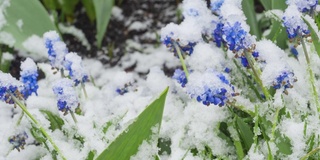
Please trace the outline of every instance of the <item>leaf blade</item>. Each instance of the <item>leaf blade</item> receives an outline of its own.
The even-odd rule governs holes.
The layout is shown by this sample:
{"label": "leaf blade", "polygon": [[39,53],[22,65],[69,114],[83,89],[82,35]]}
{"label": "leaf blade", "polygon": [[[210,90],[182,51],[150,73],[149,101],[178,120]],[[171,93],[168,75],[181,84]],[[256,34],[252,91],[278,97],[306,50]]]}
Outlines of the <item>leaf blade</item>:
{"label": "leaf blade", "polygon": [[136,119],[131,125],[129,125],[127,129],[123,132],[100,154],[96,160],[115,159],[128,159],[138,151],[138,148],[142,142],[150,137],[152,133],[151,128],[157,124],[159,124],[159,130],[161,124],[163,111],[166,97],[168,90],[168,86],[158,98],[149,105],[147,107]]}

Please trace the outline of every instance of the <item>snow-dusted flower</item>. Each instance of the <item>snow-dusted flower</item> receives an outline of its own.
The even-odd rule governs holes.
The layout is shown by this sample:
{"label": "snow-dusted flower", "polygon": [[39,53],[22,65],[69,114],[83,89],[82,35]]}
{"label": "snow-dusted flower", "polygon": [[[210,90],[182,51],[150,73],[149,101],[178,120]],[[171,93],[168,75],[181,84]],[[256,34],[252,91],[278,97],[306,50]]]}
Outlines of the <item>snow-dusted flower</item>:
{"label": "snow-dusted flower", "polygon": [[289,5],[287,9],[285,10],[283,18],[283,24],[286,29],[289,38],[292,39],[298,37],[296,36],[300,37],[306,35],[307,35],[311,32],[308,29],[308,27],[302,19],[301,16],[302,16],[300,12],[298,10],[296,5]]}
{"label": "snow-dusted flower", "polygon": [[69,79],[65,78],[58,80],[53,84],[53,91],[55,95],[56,95],[58,100],[57,105],[59,110],[65,112],[66,115],[72,108],[76,108],[79,104],[79,100],[78,99],[77,94],[73,86],[73,81]]}
{"label": "snow-dusted flower", "polygon": [[193,53],[194,49],[194,46],[197,44],[194,42],[188,42],[188,44],[183,44],[179,43],[179,40],[175,40],[169,36],[166,36],[166,37],[163,41],[164,44],[174,53],[176,57],[178,57],[177,53],[177,49],[175,47],[175,43],[178,48],[179,46],[179,48],[182,53],[186,53],[187,55],[191,55]]}
{"label": "snow-dusted flower", "polygon": [[75,85],[78,85],[79,83],[83,83],[88,81],[88,75],[84,68],[82,64],[82,60],[80,56],[79,56],[75,53],[74,52],[70,52],[65,56],[65,60],[64,64],[65,68],[69,71],[70,78],[75,82]]}
{"label": "snow-dusted flower", "polygon": [[180,69],[176,69],[173,76],[171,77],[176,80],[177,80],[178,83],[181,84],[182,87],[186,87],[185,86],[187,82],[187,78],[184,71]]}
{"label": "snow-dusted flower", "polygon": [[11,74],[4,73],[0,71],[0,100],[5,101],[7,103],[12,104],[14,103],[13,99],[12,99],[10,94],[12,94],[20,98],[18,89],[22,86],[22,83],[17,80],[10,75]]}
{"label": "snow-dusted flower", "polygon": [[210,7],[210,8],[213,12],[218,13],[220,12],[220,8],[224,2],[224,0],[211,0]]}
{"label": "snow-dusted flower", "polygon": [[212,34],[213,39],[217,46],[217,47],[221,47],[223,43],[224,42],[222,37],[223,35],[223,28],[224,24],[220,22],[216,24],[216,28],[214,30]]}
{"label": "snow-dusted flower", "polygon": [[61,41],[59,36],[57,32],[55,31],[48,31],[50,32],[46,32],[43,37],[45,42],[45,45],[47,49],[48,53],[48,58],[52,67],[60,69],[64,68],[63,67],[63,63],[65,55],[68,53],[68,50],[65,43]]}
{"label": "snow-dusted flower", "polygon": [[249,47],[253,44],[250,44],[250,40],[246,31],[241,27],[241,23],[239,22],[235,22],[233,25],[228,22],[228,23],[223,26],[223,37],[228,46],[231,51],[238,51],[244,49],[249,49]]}
{"label": "snow-dusted flower", "polygon": [[211,70],[208,70],[203,73],[196,72],[189,75],[189,81],[186,86],[187,90],[191,97],[196,99],[198,102],[202,102],[204,105],[208,105],[212,104],[220,106],[223,106],[229,101],[230,97],[235,96],[234,88],[230,83],[228,79],[224,74],[215,72]]}
{"label": "snow-dusted flower", "polygon": [[294,73],[290,71],[284,71],[274,80],[273,84],[273,88],[275,89],[279,89],[283,88],[283,89],[286,94],[286,89],[294,87],[293,86],[293,84],[296,80],[295,76],[294,78]]}
{"label": "snow-dusted flower", "polygon": [[312,12],[315,8],[318,3],[318,0],[287,0],[287,2],[285,2],[289,5],[292,5],[293,4],[297,6],[299,11],[304,13],[308,12]]}
{"label": "snow-dusted flower", "polygon": [[21,91],[21,92],[25,99],[29,97],[32,93],[35,93],[37,96],[37,90],[39,86],[38,87],[37,80],[38,75],[37,68],[37,67],[35,63],[32,59],[28,58],[23,62],[22,62],[20,67],[21,69],[20,76],[21,74],[20,80],[24,85]]}
{"label": "snow-dusted flower", "polygon": [[19,151],[21,150],[19,149],[24,149],[25,143],[26,145],[26,140],[28,137],[27,133],[25,132],[9,137],[9,141],[14,147],[16,149]]}

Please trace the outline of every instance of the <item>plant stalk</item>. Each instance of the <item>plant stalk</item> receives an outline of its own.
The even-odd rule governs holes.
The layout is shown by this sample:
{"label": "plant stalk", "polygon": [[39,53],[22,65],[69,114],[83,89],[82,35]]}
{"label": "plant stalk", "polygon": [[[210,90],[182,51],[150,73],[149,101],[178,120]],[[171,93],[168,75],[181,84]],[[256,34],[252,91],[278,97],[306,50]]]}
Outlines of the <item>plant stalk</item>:
{"label": "plant stalk", "polygon": [[177,53],[183,69],[185,73],[187,79],[188,81],[189,73],[186,66],[184,59],[181,53],[181,51],[178,45],[174,42],[173,44],[175,49],[176,49]]}

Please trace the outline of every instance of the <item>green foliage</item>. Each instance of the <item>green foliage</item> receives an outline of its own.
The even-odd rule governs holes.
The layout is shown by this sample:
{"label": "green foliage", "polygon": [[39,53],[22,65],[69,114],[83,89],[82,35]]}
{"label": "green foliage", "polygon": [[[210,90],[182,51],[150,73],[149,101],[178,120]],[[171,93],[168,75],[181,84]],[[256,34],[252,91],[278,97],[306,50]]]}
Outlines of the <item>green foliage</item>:
{"label": "green foliage", "polygon": [[94,157],[96,152],[94,151],[90,151],[88,154],[87,158],[85,159],[88,160],[94,160]]}
{"label": "green foliage", "polygon": [[[26,39],[33,35],[42,36],[46,32],[50,30],[55,30],[55,26],[51,21],[49,16],[45,9],[42,5],[38,0],[27,0],[29,1],[21,0],[10,0],[10,6],[6,10],[6,15],[7,24],[3,27],[2,31],[10,33],[15,39],[14,47],[18,49],[25,50],[22,44]],[[22,20],[23,24],[20,29],[17,25],[18,20]]]}
{"label": "green foliage", "polygon": [[317,52],[318,56],[320,56],[320,42],[319,38],[317,34],[318,31],[315,30],[315,27],[314,29],[310,23],[312,22],[310,22],[305,19],[304,20],[306,24],[307,24],[309,29],[311,33],[312,42],[313,42],[316,52]]}
{"label": "green foliage", "polygon": [[95,13],[95,9],[93,3],[93,1],[91,0],[81,0],[82,3],[86,11],[86,13],[91,22],[93,22],[95,19],[96,18]]}
{"label": "green foliage", "polygon": [[249,151],[251,146],[253,142],[253,139],[254,135],[251,129],[252,127],[248,125],[248,124],[244,122],[242,118],[238,117],[236,117],[236,128],[242,141],[244,145],[243,145],[245,150],[248,151]]}
{"label": "green foliage", "polygon": [[261,37],[261,31],[259,27],[257,19],[256,14],[254,7],[254,0],[243,0],[242,3],[243,11],[245,15],[247,18],[247,23],[250,27],[250,32],[253,36],[254,34],[259,40]]}
{"label": "green foliage", "polygon": [[152,134],[152,127],[158,125],[159,129],[160,129],[165,101],[168,90],[167,87],[160,96],[159,98],[154,101],[136,118],[134,122],[112,142],[98,157],[97,160],[116,159],[121,159],[123,160],[130,159],[131,156],[137,153],[139,147],[143,141],[151,138]]}
{"label": "green foliage", "polygon": [[95,9],[96,19],[96,23],[97,35],[96,33],[97,45],[100,49],[101,48],[101,44],[104,36],[105,35],[108,24],[111,17],[111,14],[112,8],[114,5],[114,0],[93,0],[93,4]]}
{"label": "green foliage", "polygon": [[53,131],[57,129],[61,130],[62,126],[64,125],[64,121],[57,115],[56,115],[49,111],[45,110],[40,110],[42,113],[46,115],[46,117],[50,122],[50,126],[49,128]]}

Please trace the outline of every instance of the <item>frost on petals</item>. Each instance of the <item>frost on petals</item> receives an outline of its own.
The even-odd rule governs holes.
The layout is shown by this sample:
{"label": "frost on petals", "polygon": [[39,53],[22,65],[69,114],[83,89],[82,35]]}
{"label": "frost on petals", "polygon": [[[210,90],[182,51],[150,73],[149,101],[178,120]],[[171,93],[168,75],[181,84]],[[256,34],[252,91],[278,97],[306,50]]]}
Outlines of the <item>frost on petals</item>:
{"label": "frost on petals", "polygon": [[76,86],[77,85],[80,83],[83,83],[88,81],[88,76],[83,66],[81,57],[76,54],[77,53],[72,52],[70,53],[69,53],[65,56],[65,60],[64,64],[65,68],[69,71],[69,74],[72,80],[74,80]]}
{"label": "frost on petals", "polygon": [[23,62],[22,62],[20,67],[21,69],[20,76],[21,74],[20,80],[24,85],[22,90],[21,91],[21,92],[25,99],[29,97],[32,93],[35,93],[37,96],[37,90],[39,86],[38,87],[37,80],[38,75],[37,68],[37,67],[35,63],[32,59],[28,58]]}
{"label": "frost on petals", "polygon": [[4,73],[0,71],[0,100],[10,104],[13,104],[14,102],[12,99],[10,94],[12,94],[18,97],[20,97],[19,90],[18,90],[22,85],[22,83],[17,80],[10,75],[11,74]]}
{"label": "frost on petals", "polygon": [[79,101],[75,90],[73,86],[73,81],[69,79],[65,78],[58,80],[53,84],[53,91],[57,98],[57,103],[58,109],[66,114],[73,108],[75,108],[79,105]]}

